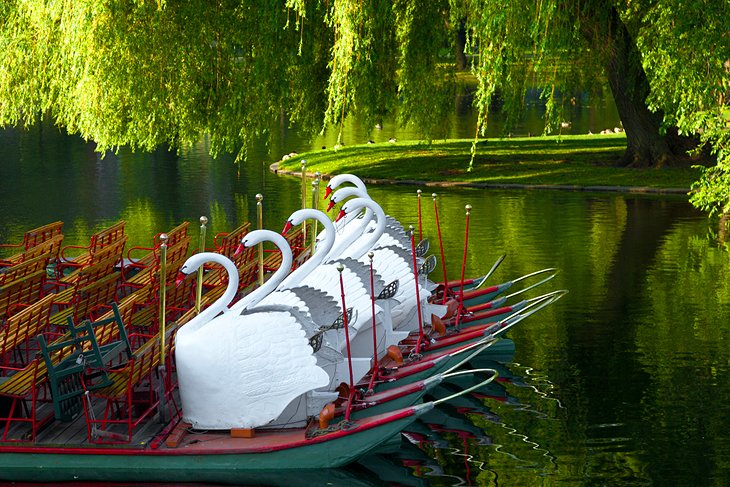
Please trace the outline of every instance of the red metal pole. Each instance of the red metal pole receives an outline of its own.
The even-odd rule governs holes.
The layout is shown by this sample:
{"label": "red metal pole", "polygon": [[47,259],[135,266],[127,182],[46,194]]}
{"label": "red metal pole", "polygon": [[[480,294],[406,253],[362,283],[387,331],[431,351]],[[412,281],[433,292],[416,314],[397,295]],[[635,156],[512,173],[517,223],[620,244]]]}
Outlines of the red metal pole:
{"label": "red metal pole", "polygon": [[346,343],[349,374],[349,392],[348,403],[345,414],[345,420],[349,422],[350,413],[352,405],[352,401],[354,392],[354,384],[350,345],[349,332],[349,327],[347,315],[347,309],[345,299],[344,283],[343,281],[342,274],[344,267],[341,263],[336,265],[339,273],[339,278],[341,291],[343,314],[343,320],[345,332]]}
{"label": "red metal pole", "polygon": [[463,309],[463,297],[466,261],[468,245],[469,227],[470,212],[473,207],[468,203],[465,207],[466,212],[465,235],[464,248],[461,273],[460,292],[458,313],[456,319],[456,325],[458,326],[461,321],[461,316]]}
{"label": "red metal pole", "polygon": [[413,226],[410,226],[411,239],[412,253],[413,269],[416,287],[417,310],[418,314],[419,336],[416,346],[415,352],[418,354],[420,351],[424,334],[423,333],[423,326],[421,306],[418,276],[418,271],[415,250],[415,238]]}
{"label": "red metal pole", "polygon": [[423,240],[422,233],[422,221],[421,200],[421,196],[422,192],[419,188],[419,190],[417,190],[418,204],[418,215],[419,237],[419,242]]}
{"label": "red metal pole", "polygon": [[441,259],[443,272],[443,277],[444,287],[442,304],[446,304],[448,289],[446,284],[448,281],[446,273],[446,266],[444,254],[443,244],[441,232],[440,225],[438,210],[436,200],[437,196],[435,192],[432,195],[434,207],[435,219],[436,223],[439,242]]}

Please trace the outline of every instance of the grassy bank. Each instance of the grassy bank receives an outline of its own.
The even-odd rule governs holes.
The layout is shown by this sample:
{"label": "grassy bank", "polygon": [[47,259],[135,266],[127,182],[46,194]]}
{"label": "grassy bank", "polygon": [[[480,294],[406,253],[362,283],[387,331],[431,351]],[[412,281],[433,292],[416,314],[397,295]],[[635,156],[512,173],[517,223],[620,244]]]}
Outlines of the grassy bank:
{"label": "grassy bank", "polygon": [[431,145],[410,141],[342,147],[337,150],[327,149],[301,154],[278,163],[279,171],[299,172],[301,159],[306,159],[308,172],[318,171],[324,174],[353,173],[363,178],[399,181],[438,181],[457,184],[462,183],[492,185],[611,187],[687,190],[699,176],[699,172],[689,167],[676,167],[660,169],[641,169],[621,168],[614,166],[627,146],[624,134],[609,135],[589,135],[494,139],[483,140],[478,143],[472,171],[468,171],[472,140],[434,141]]}

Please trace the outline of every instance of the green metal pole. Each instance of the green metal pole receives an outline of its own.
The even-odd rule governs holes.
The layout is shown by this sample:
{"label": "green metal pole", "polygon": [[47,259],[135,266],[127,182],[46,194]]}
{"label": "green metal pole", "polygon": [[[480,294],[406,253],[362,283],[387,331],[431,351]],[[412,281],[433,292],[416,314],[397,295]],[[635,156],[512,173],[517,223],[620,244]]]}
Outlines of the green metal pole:
{"label": "green metal pole", "polygon": [[[201,310],[202,293],[203,279],[203,266],[200,266],[198,270],[197,281],[195,306],[196,314],[199,314]],[[208,218],[205,216],[200,216],[200,233],[199,252],[205,252],[206,234],[206,226],[208,222]]]}
{"label": "green metal pole", "polygon": [[[258,281],[259,285],[263,285],[264,281],[263,248],[263,243],[258,243]],[[257,225],[258,230],[263,229],[263,210],[262,206],[263,196],[261,193],[256,194],[257,206]]]}

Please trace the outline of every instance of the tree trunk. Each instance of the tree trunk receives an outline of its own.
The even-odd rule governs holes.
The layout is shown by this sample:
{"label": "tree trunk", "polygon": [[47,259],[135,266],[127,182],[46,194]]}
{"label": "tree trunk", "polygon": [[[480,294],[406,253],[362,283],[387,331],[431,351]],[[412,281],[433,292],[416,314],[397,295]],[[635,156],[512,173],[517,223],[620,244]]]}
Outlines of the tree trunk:
{"label": "tree trunk", "polygon": [[641,63],[640,53],[625,24],[621,21],[615,8],[611,8],[609,27],[605,40],[606,70],[608,80],[627,139],[627,148],[620,165],[635,167],[662,167],[670,163],[674,157],[666,137],[659,132],[663,116],[662,112],[650,112],[645,101],[649,91],[649,84]]}
{"label": "tree trunk", "polygon": [[465,54],[466,42],[466,34],[465,21],[463,20],[459,22],[459,26],[456,30],[455,49],[455,66],[456,70],[461,71],[467,69],[467,59]]}

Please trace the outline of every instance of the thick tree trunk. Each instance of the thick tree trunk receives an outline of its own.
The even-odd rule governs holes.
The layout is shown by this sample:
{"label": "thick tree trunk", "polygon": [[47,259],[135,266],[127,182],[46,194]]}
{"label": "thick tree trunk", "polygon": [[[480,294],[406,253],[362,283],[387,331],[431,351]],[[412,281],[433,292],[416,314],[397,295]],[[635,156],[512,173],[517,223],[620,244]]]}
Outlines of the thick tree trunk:
{"label": "thick tree trunk", "polygon": [[461,21],[457,30],[456,29],[455,50],[455,66],[456,70],[461,71],[467,69],[467,59],[465,54],[466,42],[466,33],[465,22]]}
{"label": "thick tree trunk", "polygon": [[639,51],[627,28],[620,19],[616,10],[612,7],[609,32],[605,39],[608,45],[604,46],[606,57],[606,69],[608,81],[627,137],[627,150],[621,161],[622,165],[637,167],[661,167],[670,163],[674,157],[666,137],[660,133],[660,125],[663,117],[661,113],[650,112],[645,101],[649,91],[648,81],[642,66]]}

